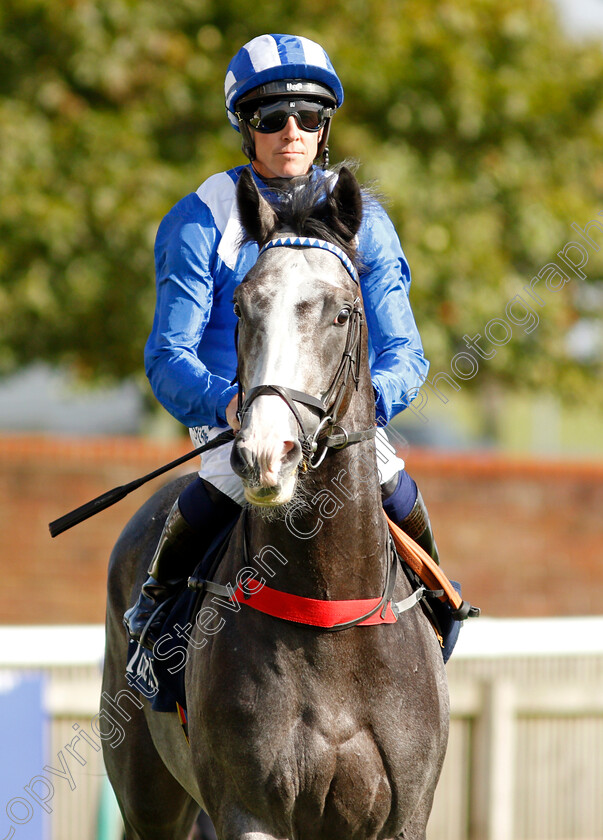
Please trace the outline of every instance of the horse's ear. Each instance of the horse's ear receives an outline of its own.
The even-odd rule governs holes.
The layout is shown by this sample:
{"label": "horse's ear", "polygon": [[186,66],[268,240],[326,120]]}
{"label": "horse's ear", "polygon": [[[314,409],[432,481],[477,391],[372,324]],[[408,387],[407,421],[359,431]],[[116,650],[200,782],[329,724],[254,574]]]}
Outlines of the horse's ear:
{"label": "horse's ear", "polygon": [[[362,197],[358,182],[354,175],[345,165],[339,172],[337,182],[331,194],[331,207],[335,209],[335,215],[350,234],[345,237],[351,241],[359,230],[362,218]],[[337,226],[341,231],[340,225]]]}
{"label": "horse's ear", "polygon": [[270,239],[277,226],[277,217],[275,211],[261,194],[255,183],[252,173],[247,168],[242,171],[237,184],[237,204],[241,223],[247,236],[258,243],[260,247]]}

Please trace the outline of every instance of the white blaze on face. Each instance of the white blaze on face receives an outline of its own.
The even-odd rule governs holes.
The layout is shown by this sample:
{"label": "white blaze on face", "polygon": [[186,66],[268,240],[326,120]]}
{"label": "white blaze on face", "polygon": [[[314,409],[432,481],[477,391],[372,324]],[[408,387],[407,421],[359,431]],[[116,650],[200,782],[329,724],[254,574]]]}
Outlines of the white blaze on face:
{"label": "white blaze on face", "polygon": [[[275,248],[263,257],[259,275],[250,277],[245,297],[245,307],[248,311],[246,329],[253,330],[255,323],[258,331],[247,335],[248,344],[244,367],[244,386],[247,393],[260,385],[274,385],[296,390],[319,398],[330,382],[334,371],[323,371],[324,345],[329,325],[324,322],[325,306],[350,298],[348,274],[336,256],[313,248],[299,249]],[[294,414],[284,400],[278,395],[263,395],[254,399],[243,417],[239,445],[245,460],[256,467],[259,484],[248,482],[245,492],[249,502],[271,506],[284,504],[290,500],[295,489],[297,469],[301,456],[299,427]],[[315,425],[317,413],[296,402],[296,409],[305,421],[312,421],[309,430]]]}
{"label": "white blaze on face", "polygon": [[[271,283],[262,282],[264,292],[269,284],[274,293],[262,313],[262,335],[259,341],[260,351],[254,362],[252,370],[248,369],[246,387],[248,391],[259,385],[278,385],[303,391],[308,389],[311,358],[308,348],[304,348],[305,340],[296,305],[308,299],[307,265],[304,252],[278,248],[278,272]],[[245,415],[242,428],[242,440],[259,467],[261,484],[266,487],[276,487],[283,478],[280,474],[283,461],[293,448],[300,435],[300,430],[292,411],[281,397],[274,395],[261,395],[254,400]],[[295,482],[295,470],[286,482],[292,493]]]}

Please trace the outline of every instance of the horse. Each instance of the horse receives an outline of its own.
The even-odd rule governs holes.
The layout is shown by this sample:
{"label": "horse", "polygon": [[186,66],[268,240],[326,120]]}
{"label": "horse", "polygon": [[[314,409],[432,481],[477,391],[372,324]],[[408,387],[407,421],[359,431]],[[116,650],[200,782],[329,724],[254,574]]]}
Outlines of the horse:
{"label": "horse", "polygon": [[[151,712],[148,702],[130,690],[124,675],[127,642],[121,616],[136,597],[168,510],[191,477],[180,477],[157,492],[129,522],[115,546],[110,563],[102,713],[122,725],[122,732],[105,731],[103,743],[106,767],[121,809],[127,840],[185,840],[200,808],[208,813],[221,840],[421,840],[425,832],[447,744],[449,719],[448,691],[442,656],[433,628],[419,606],[398,614],[393,621],[381,622],[389,603],[412,600],[413,586],[397,569],[381,501],[375,446],[375,410],[355,245],[365,201],[355,176],[344,167],[321,186],[293,190],[289,201],[268,202],[245,171],[237,186],[238,211],[246,238],[260,244],[258,260],[233,295],[238,324],[238,373],[241,427],[232,446],[231,464],[243,482],[247,503],[213,576],[213,592],[230,592],[230,598],[213,597],[229,609],[207,609],[185,639],[188,744],[176,713]],[[315,617],[291,619],[252,607],[252,596],[275,590],[287,600],[317,609],[357,606],[361,614],[351,620],[348,609],[328,627]]]}

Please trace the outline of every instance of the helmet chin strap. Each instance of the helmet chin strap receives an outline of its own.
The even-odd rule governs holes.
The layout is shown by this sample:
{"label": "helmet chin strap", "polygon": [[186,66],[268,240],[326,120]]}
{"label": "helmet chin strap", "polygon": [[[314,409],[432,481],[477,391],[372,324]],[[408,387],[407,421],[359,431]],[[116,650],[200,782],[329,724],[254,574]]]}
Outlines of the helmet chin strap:
{"label": "helmet chin strap", "polygon": [[239,118],[239,127],[242,138],[242,150],[245,156],[252,162],[255,160],[255,146],[252,133],[245,121]]}
{"label": "helmet chin strap", "polygon": [[330,130],[331,119],[327,119],[323,128],[322,136],[317,149],[317,158],[322,157],[321,165],[324,170],[329,166],[329,151],[328,142]]}

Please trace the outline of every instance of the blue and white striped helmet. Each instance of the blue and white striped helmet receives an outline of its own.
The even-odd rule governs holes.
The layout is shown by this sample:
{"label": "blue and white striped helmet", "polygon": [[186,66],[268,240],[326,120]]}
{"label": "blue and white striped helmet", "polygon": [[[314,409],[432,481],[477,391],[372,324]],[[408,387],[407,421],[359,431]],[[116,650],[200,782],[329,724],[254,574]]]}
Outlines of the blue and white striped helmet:
{"label": "blue and white striped helmet", "polygon": [[307,38],[283,34],[266,34],[253,39],[242,47],[229,64],[225,80],[225,98],[227,114],[232,125],[238,132],[239,124],[235,111],[237,101],[246,94],[263,85],[284,80],[305,80],[326,86],[333,93],[337,109],[343,102],[344,94],[342,85],[325,50],[317,43]]}

